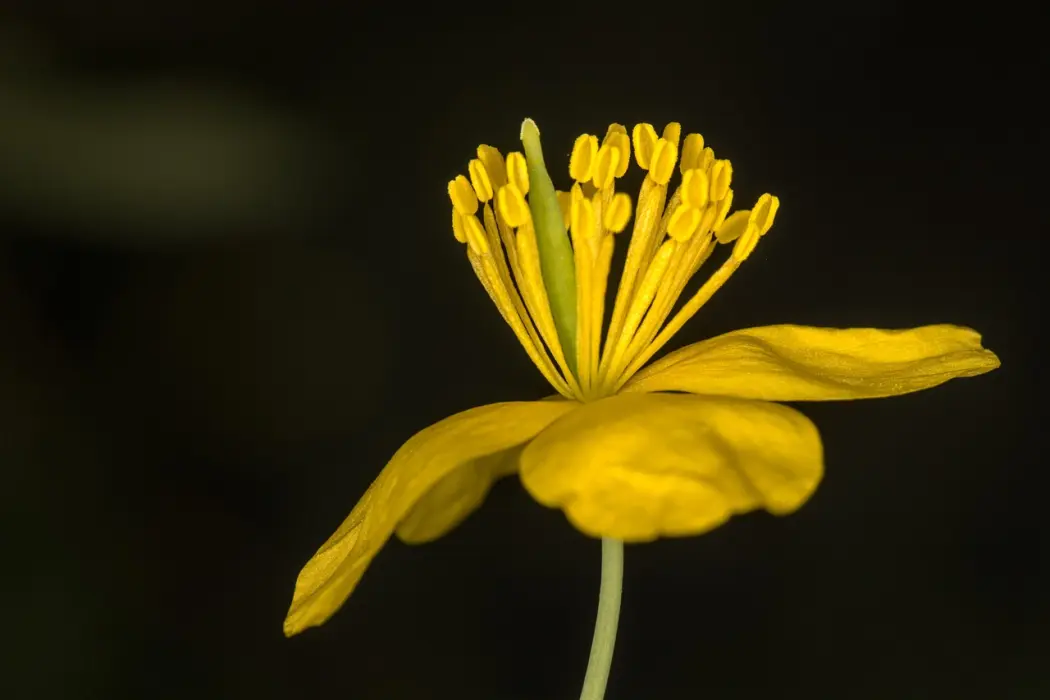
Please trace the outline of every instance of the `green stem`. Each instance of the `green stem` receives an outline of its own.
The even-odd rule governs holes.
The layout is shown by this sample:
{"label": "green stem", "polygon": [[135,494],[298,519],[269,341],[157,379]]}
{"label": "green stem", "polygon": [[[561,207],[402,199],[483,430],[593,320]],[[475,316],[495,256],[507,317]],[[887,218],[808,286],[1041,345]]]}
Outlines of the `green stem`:
{"label": "green stem", "polygon": [[580,700],[603,700],[607,684],[615,645],[621,601],[623,570],[623,544],[618,540],[603,538],[602,543],[602,559],[601,580],[597,616],[589,659]]}

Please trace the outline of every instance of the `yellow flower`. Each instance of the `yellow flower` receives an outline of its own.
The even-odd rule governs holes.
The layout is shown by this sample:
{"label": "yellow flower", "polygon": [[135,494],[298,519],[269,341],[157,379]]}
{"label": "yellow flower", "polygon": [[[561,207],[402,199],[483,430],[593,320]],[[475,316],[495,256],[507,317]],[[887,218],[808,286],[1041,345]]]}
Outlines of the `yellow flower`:
{"label": "yellow flower", "polygon": [[[761,508],[778,515],[793,512],[812,495],[823,474],[822,445],[817,429],[800,411],[772,402],[842,400],[900,395],[995,369],[1000,364],[972,329],[938,324],[909,330],[833,329],[780,325],[736,331],[685,347],[642,369],[748,257],[773,223],[780,201],[764,193],[752,209],[729,213],[733,198],[730,161],[717,158],[698,133],[680,139],[680,124],[670,123],[659,137],[652,125],[610,126],[602,141],[588,133],[577,138],[569,162],[572,190],[556,194],[572,246],[565,249],[575,289],[545,288],[530,192],[529,168],[543,167],[542,159],[480,145],[467,173],[449,183],[453,229],[482,285],[536,366],[560,395],[553,400],[502,403],[474,408],[447,418],[413,436],[396,453],[348,517],[300,572],[284,629],[289,636],[326,621],[352,593],[369,564],[393,534],[408,543],[427,542],[447,533],[479,506],[495,479],[515,472],[538,503],[562,509],[573,525],[588,535],[633,542],[704,533],[737,514]],[[604,343],[600,343],[609,270],[616,239],[631,219],[632,200],[615,189],[633,154],[636,164],[646,172],[638,197],[625,262]],[[728,257],[684,304],[676,304],[687,284],[720,244],[731,246]],[[552,307],[574,297],[576,303],[559,315]],[[558,319],[574,318],[575,328],[558,328]],[[676,163],[681,183],[668,193]]]}

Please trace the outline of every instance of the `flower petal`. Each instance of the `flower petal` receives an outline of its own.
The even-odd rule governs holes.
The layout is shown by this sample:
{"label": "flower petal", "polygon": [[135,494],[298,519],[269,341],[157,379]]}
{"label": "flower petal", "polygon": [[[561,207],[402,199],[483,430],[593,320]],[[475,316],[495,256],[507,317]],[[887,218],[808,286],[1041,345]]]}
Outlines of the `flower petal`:
{"label": "flower petal", "polygon": [[792,512],[809,498],[823,474],[822,447],[817,429],[805,416],[791,408],[766,402],[720,397],[661,394],[625,394],[587,404],[551,424],[523,449],[520,476],[528,492],[543,505],[562,508],[575,527],[589,535],[644,542],[658,537],[699,534],[724,523],[731,515],[763,507],[777,515]]}
{"label": "flower petal", "polygon": [[994,353],[981,347],[981,336],[972,329],[950,325],[933,325],[907,330],[835,329],[790,325],[778,325],[736,331],[682,348],[643,370],[625,385],[624,392],[682,391],[707,395],[722,395],[773,401],[840,400],[894,396],[930,388],[953,378],[974,376],[996,369],[1000,363]]}
{"label": "flower petal", "polygon": [[[351,594],[367,567],[406,515],[446,478],[458,471],[476,469],[476,461],[507,450],[528,441],[546,426],[578,405],[567,401],[539,401],[495,404],[471,409],[445,419],[413,436],[396,453],[340,527],[307,563],[297,578],[292,603],[284,624],[285,634],[290,636],[327,620]],[[441,527],[421,516],[417,516],[416,527],[433,532]],[[456,522],[467,514],[461,504],[453,504],[452,517]],[[446,530],[456,523],[447,521],[441,524]],[[446,487],[445,493],[455,495],[457,490]],[[483,492],[471,503],[476,506],[483,496]]]}
{"label": "flower petal", "polygon": [[494,482],[500,478],[517,471],[521,445],[470,461],[454,470],[435,483],[411,508],[400,522],[395,531],[399,539],[408,544],[422,544],[439,538],[453,529],[480,506]]}

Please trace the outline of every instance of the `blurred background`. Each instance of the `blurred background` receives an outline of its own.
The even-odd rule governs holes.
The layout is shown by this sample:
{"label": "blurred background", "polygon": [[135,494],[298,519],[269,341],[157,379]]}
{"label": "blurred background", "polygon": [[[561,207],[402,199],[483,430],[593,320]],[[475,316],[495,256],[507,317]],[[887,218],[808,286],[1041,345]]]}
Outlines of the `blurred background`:
{"label": "blurred background", "polygon": [[477,514],[437,544],[386,547],[344,609],[326,626],[286,640],[280,628],[299,568],[342,520],[391,454],[414,432],[451,413],[492,401],[538,398],[550,392],[485,296],[450,231],[446,182],[465,170],[478,142],[513,150],[525,115],[542,125],[549,162],[562,162],[579,132],[603,133],[608,123],[680,121],[733,162],[738,200],[773,191],[783,203],[775,228],[749,262],[677,338],[675,347],[733,329],[772,323],[900,327],[946,322],[976,327],[1004,362],[997,372],[900,399],[801,406],[823,430],[829,475],[812,502],[790,519],[749,514],[704,537],[627,547],[623,614],[608,698],[1041,698],[1050,695],[1047,533],[1037,481],[1036,403],[1046,375],[1035,367],[1035,326],[1041,319],[1031,268],[1045,230],[1035,207],[1046,119],[1036,119],[1040,45],[1026,35],[1036,20],[1003,12],[927,14],[901,3],[873,2],[834,9],[778,6],[592,8],[581,16],[503,17],[450,6],[430,21],[406,6],[379,11],[354,4],[217,2],[206,4],[12,2],[0,9],[0,530],[5,631],[0,652],[4,698],[575,698],[583,678],[597,597],[600,548],[506,479]]}

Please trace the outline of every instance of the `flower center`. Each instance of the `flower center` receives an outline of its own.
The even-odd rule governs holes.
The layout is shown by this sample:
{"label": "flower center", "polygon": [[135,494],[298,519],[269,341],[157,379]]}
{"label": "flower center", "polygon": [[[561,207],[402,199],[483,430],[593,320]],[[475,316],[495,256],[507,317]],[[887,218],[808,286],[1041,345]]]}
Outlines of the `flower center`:
{"label": "flower center", "polygon": [[[469,179],[461,175],[449,183],[455,238],[466,245],[468,258],[480,281],[542,375],[566,398],[587,401],[614,394],[699,310],[745,260],[772,224],[780,201],[769,193],[761,196],[753,209],[729,213],[733,198],[731,163],[717,158],[698,133],[687,134],[679,152],[681,127],[672,121],[659,137],[651,124],[636,124],[629,138],[625,127],[612,123],[600,144],[595,135],[585,134],[576,139],[568,166],[573,188],[556,194],[562,221],[552,221],[540,201],[550,198],[538,189],[530,196],[530,181],[549,184],[535,131],[533,145],[526,139],[530,160],[517,151],[504,158],[496,148],[482,144],[468,167]],[[605,339],[601,342],[608,279],[616,235],[626,229],[633,211],[629,195],[616,191],[616,181],[627,172],[632,146],[636,164],[647,172],[638,195],[631,236]],[[690,299],[671,316],[688,282],[712,253],[717,243],[735,242],[731,254]],[[668,198],[668,187],[677,162],[682,180]],[[566,228],[572,243],[558,250]]]}

